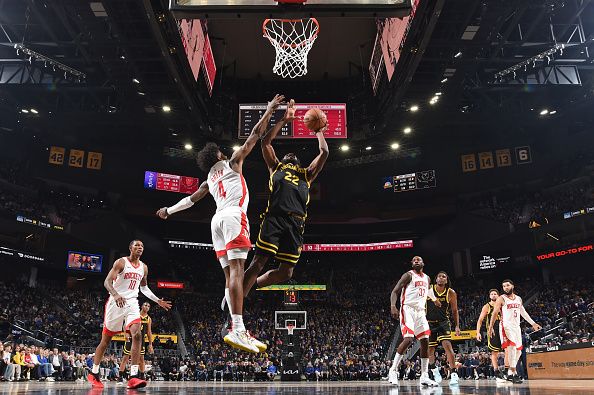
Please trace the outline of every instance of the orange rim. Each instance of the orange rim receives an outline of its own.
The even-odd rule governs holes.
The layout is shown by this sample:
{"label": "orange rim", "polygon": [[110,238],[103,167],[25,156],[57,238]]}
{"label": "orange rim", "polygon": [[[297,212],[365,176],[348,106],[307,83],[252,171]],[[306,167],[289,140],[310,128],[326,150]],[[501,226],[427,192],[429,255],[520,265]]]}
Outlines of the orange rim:
{"label": "orange rim", "polygon": [[[279,21],[285,23],[287,23],[303,21],[303,19],[273,19],[269,18],[264,20],[262,27],[263,31],[263,36],[267,38],[268,40],[277,42],[277,40],[273,38],[268,35],[266,29],[266,25],[271,21]],[[317,36],[320,30],[320,25],[316,18],[308,18],[313,21],[317,27],[315,33],[309,38],[305,40],[298,44],[284,45],[280,45],[283,47],[290,47],[294,48],[305,45],[306,43],[314,40]]]}

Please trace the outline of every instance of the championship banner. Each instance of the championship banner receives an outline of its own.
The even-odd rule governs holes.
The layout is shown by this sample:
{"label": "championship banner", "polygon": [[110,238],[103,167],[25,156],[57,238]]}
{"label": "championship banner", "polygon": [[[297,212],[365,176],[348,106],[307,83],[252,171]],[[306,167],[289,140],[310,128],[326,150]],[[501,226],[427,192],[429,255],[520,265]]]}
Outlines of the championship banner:
{"label": "championship banner", "polygon": [[[173,343],[177,344],[177,335],[157,334],[153,334],[153,341],[150,343],[154,342],[154,340],[157,336],[159,339],[159,343],[162,344],[166,343],[170,338],[173,342]],[[121,342],[125,342],[125,337],[123,333],[118,333],[112,337],[112,340],[115,341]],[[148,342],[148,335],[145,335],[144,339],[144,342]]]}
{"label": "championship banner", "polygon": [[313,284],[309,285],[287,284],[283,285],[273,285],[257,289],[260,291],[285,291],[289,290],[308,291],[326,291],[326,285]]}
{"label": "championship banner", "polygon": [[532,353],[527,353],[528,374],[530,379],[594,379],[594,342],[585,343],[588,347],[579,349]]}
{"label": "championship banner", "polygon": [[476,338],[476,330],[463,330],[465,331],[460,331],[460,335],[458,337],[455,333],[455,331],[451,331],[451,337],[452,341],[456,341],[475,340]]}

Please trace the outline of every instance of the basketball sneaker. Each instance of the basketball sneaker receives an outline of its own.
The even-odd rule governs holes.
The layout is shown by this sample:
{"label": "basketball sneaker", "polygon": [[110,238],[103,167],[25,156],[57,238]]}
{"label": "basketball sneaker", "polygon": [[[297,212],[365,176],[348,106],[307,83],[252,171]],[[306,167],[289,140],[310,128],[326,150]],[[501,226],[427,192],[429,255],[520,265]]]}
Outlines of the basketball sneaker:
{"label": "basketball sneaker", "polygon": [[419,381],[422,386],[435,387],[439,386],[440,385],[436,382],[430,379],[428,373],[423,373],[422,375],[421,373],[420,381]]}
{"label": "basketball sneaker", "polygon": [[433,372],[434,381],[438,383],[438,384],[442,382],[442,377],[439,371],[439,368],[437,367],[433,368],[435,369],[431,369],[432,374]]}
{"label": "basketball sneaker", "polygon": [[103,388],[105,386],[104,385],[101,381],[100,375],[96,373],[90,372],[87,377],[88,382],[92,384],[93,387],[99,388]]}
{"label": "basketball sneaker", "polygon": [[231,323],[229,314],[227,312],[225,321],[221,329],[220,333],[222,338],[224,338],[231,330]]}
{"label": "basketball sneaker", "polygon": [[136,376],[131,376],[127,383],[127,389],[134,389],[143,388],[147,385],[147,381],[143,380]]}
{"label": "basketball sneaker", "polygon": [[450,385],[458,385],[459,383],[459,377],[457,373],[456,372],[452,372],[450,376]]}
{"label": "basketball sneaker", "polygon": [[258,348],[259,352],[263,352],[267,350],[267,345],[264,343],[260,341],[253,336],[251,334],[249,331],[246,331],[247,337],[249,338],[253,345],[254,345]]}
{"label": "basketball sneaker", "polygon": [[224,338],[224,342],[235,348],[248,352],[253,353],[258,353],[259,351],[258,347],[252,343],[246,332],[247,331],[239,331],[232,329]]}
{"label": "basketball sneaker", "polygon": [[390,369],[389,371],[388,378],[389,383],[393,385],[399,385],[398,371]]}
{"label": "basketball sneaker", "polygon": [[524,382],[523,381],[521,377],[517,374],[514,374],[512,377],[512,383],[516,384],[520,384]]}

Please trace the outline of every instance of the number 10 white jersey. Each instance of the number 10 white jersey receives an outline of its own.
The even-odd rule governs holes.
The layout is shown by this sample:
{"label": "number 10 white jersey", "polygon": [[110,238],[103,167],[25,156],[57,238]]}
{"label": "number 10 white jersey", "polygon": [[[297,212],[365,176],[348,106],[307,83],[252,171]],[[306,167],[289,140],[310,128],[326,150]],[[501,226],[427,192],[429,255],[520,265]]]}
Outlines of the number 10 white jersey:
{"label": "number 10 white jersey", "polygon": [[141,281],[144,276],[144,264],[141,260],[136,268],[127,257],[123,257],[125,263],[124,268],[117,276],[113,284],[113,286],[117,293],[125,299],[137,298]]}

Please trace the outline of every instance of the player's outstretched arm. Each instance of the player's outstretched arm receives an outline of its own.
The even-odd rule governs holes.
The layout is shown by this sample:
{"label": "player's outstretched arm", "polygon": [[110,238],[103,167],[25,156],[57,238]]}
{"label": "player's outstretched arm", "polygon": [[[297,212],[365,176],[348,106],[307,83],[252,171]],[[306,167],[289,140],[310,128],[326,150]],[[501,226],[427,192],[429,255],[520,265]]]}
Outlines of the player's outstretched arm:
{"label": "player's outstretched arm", "polygon": [[160,208],[156,213],[157,216],[162,219],[167,219],[171,215],[175,213],[189,208],[193,206],[197,202],[206,196],[209,192],[208,184],[205,180],[200,186],[197,191],[193,193],[193,194],[182,199],[176,204],[173,206]]}
{"label": "player's outstretched arm", "polygon": [[543,328],[533,320],[525,309],[523,305],[521,307],[520,313],[521,317],[529,323],[532,327],[534,331],[537,331]]}
{"label": "player's outstretched arm", "polygon": [[407,272],[403,274],[391,293],[390,299],[391,309],[391,314],[393,318],[398,318],[399,311],[397,306],[398,296],[404,287],[408,285],[412,279],[410,272]]}
{"label": "player's outstretched arm", "polygon": [[[238,150],[234,152],[230,160],[230,164],[234,170],[241,172],[241,167],[245,159],[253,149],[257,141],[263,137],[267,129],[270,119],[279,105],[283,103],[284,95],[277,95],[268,103],[266,111],[262,117],[254,127],[248,138]],[[239,166],[238,170],[235,166]]]}
{"label": "player's outstretched arm", "polygon": [[111,269],[108,273],[104,282],[104,286],[115,300],[117,306],[121,308],[125,306],[125,301],[123,297],[120,296],[113,286],[113,284],[116,279],[118,274],[124,270],[125,263],[123,259],[119,257],[114,263]]}
{"label": "player's outstretched arm", "polygon": [[140,286],[140,291],[149,299],[155,302],[161,307],[166,310],[170,310],[171,306],[171,302],[159,298],[152,292],[148,286],[148,268],[146,264],[144,266],[144,275],[141,281]]}
{"label": "player's outstretched arm", "polygon": [[450,288],[448,292],[450,293],[449,297],[450,301],[450,306],[455,325],[455,332],[457,336],[460,336],[459,315],[457,303],[457,294],[454,290]]}
{"label": "player's outstretched arm", "polygon": [[[493,310],[492,317],[497,317],[501,310],[504,301],[502,296],[499,296],[495,303]],[[495,320],[494,319],[490,321],[489,326],[488,333],[493,337],[494,333],[493,329]]]}
{"label": "player's outstretched arm", "polygon": [[324,134],[328,128],[328,124],[327,124],[316,132],[316,136],[318,140],[319,144],[319,153],[317,157],[313,160],[307,169],[308,180],[310,184],[314,181],[321,171],[329,155],[329,150]]}
{"label": "player's outstretched arm", "polygon": [[484,305],[482,309],[476,325],[476,338],[479,343],[482,339],[482,337],[480,331],[482,324],[482,323],[488,314],[488,309],[489,311],[488,305]]}
{"label": "player's outstretched arm", "polygon": [[287,123],[292,122],[295,118],[295,102],[292,98],[287,105],[287,108],[282,120],[273,126],[261,140],[262,154],[271,174],[275,170],[279,161],[272,146],[272,140],[274,140],[280,131]]}

